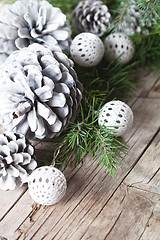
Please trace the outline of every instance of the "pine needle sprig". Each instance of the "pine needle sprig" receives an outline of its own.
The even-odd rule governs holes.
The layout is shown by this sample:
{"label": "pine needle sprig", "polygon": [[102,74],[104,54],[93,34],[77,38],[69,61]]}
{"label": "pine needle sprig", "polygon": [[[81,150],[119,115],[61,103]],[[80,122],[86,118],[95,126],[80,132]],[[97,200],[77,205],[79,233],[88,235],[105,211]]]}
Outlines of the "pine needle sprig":
{"label": "pine needle sprig", "polygon": [[120,163],[121,161],[127,153],[128,152],[127,149],[128,149],[126,144],[122,138],[120,139],[117,137],[113,137],[112,132],[113,134],[113,129],[108,128],[106,132],[106,128],[102,126],[103,127],[98,126],[94,126],[95,134],[93,135],[94,139],[93,138],[94,146],[92,150],[92,155],[94,159],[99,158],[98,166],[100,164],[105,167],[107,168],[107,169],[113,177],[115,170],[116,170],[120,167]]}
{"label": "pine needle sprig", "polygon": [[136,47],[135,55],[133,61],[139,61],[139,66],[143,67],[141,68],[148,67],[151,69],[159,68],[160,64],[160,34],[159,34],[155,32],[153,33],[151,33],[147,36],[133,36],[132,38]]}
{"label": "pine needle sprig", "polygon": [[158,16],[160,12],[159,5],[159,0],[145,0],[147,1],[142,0],[138,0],[137,2],[137,6],[141,9],[143,9],[145,14],[144,13],[144,17],[146,17],[146,18],[151,15],[156,13]]}
{"label": "pine needle sprig", "polygon": [[70,161],[73,161],[75,167],[82,160],[85,155],[89,153],[94,160],[98,159],[97,160],[97,165],[101,164],[102,166],[106,167],[107,170],[113,177],[114,171],[120,167],[120,162],[127,153],[128,146],[127,145],[122,138],[116,137],[112,134],[115,130],[112,128],[100,127],[97,123],[99,112],[101,105],[98,110],[95,110],[96,103],[97,99],[93,98],[92,103],[88,109],[88,113],[84,112],[82,104],[80,108],[80,113],[81,119],[80,119],[74,123],[71,123],[66,132],[59,141],[55,143],[57,147],[56,153],[58,149],[58,154],[55,160],[57,166],[60,165],[65,169]]}
{"label": "pine needle sprig", "polygon": [[[75,64],[75,69],[77,73],[79,81],[81,82],[84,88],[88,95],[97,97],[100,100],[104,103],[116,97],[117,95],[120,100],[126,100],[127,97],[129,92],[134,89],[135,85],[133,81],[132,74],[138,65],[138,61],[135,61],[130,64],[123,66],[116,61],[112,62],[111,63],[107,62],[106,58],[104,57],[98,66],[89,69],[81,67]],[[125,91],[125,96],[124,94]]]}

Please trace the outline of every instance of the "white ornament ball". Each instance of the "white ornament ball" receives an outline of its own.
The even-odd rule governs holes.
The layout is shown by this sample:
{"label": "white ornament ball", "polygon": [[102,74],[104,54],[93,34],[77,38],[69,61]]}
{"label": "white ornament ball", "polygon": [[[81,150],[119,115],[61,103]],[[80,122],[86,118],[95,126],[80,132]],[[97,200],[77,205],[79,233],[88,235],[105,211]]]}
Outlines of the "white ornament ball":
{"label": "white ornament ball", "polygon": [[113,129],[117,132],[113,132],[112,134],[117,136],[121,136],[125,133],[132,127],[133,123],[133,113],[131,109],[128,105],[123,102],[118,100],[113,100],[115,101],[111,101],[105,104],[100,111],[100,113],[98,119],[98,123],[101,127],[102,125],[111,129]]}
{"label": "white ornament ball", "polygon": [[105,55],[108,60],[109,61],[113,61],[117,60],[120,64],[127,64],[132,58],[134,54],[135,50],[134,45],[132,41],[128,36],[123,33],[113,33],[106,37],[104,41],[105,53]]}
{"label": "white ornament ball", "polygon": [[103,57],[104,53],[104,47],[103,43],[99,37],[92,33],[82,33],[78,35],[77,35],[73,40],[70,47],[70,53],[73,60],[75,62],[79,65],[85,67],[91,67],[95,66],[100,62]]}
{"label": "white ornament ball", "polygon": [[28,180],[29,193],[33,200],[39,204],[46,205],[51,205],[56,203],[60,201],[64,196],[66,192],[67,186],[66,179],[64,175],[61,171],[56,168],[52,166],[44,166],[39,168],[38,168],[31,173]]}

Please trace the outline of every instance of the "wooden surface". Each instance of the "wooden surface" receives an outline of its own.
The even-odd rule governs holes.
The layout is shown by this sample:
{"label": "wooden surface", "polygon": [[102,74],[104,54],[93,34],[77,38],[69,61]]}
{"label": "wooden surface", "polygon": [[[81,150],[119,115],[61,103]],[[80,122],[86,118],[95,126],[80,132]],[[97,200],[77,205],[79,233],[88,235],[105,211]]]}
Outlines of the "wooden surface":
{"label": "wooden surface", "polygon": [[[128,155],[122,162],[122,169],[119,169],[114,178],[111,178],[101,166],[97,167],[97,162],[86,156],[82,163],[75,169],[71,166],[67,168],[65,175],[67,179],[68,187],[67,192],[62,201],[55,205],[51,206],[41,206],[33,202],[28,193],[27,186],[11,191],[4,192],[0,190],[0,240],[4,239],[13,240],[17,239],[24,240],[49,240],[53,239],[58,240],[138,240],[160,240],[160,138],[160,71],[151,73],[144,71],[139,77],[138,85],[130,102],[135,118],[133,128],[125,137],[130,147],[130,151]],[[36,150],[38,160],[51,157],[49,143],[36,143]]]}
{"label": "wooden surface", "polygon": [[[9,240],[21,239],[22,240],[39,240],[43,239],[48,240],[54,239],[58,240],[78,240],[82,239],[99,240],[160,240],[160,138],[160,71],[151,73],[147,72],[141,75],[135,92],[130,102],[135,117],[133,129],[124,136],[130,147],[130,151],[128,155],[122,162],[122,168],[116,174],[114,178],[107,174],[104,168],[100,166],[87,155],[82,163],[75,169],[71,166],[64,172],[67,179],[68,187],[65,197],[58,204],[51,206],[41,206],[33,202],[28,193],[27,186],[25,186],[20,189],[6,192],[0,191],[0,236],[7,238]],[[43,142],[36,145],[38,159],[46,157],[50,157],[48,144]]]}

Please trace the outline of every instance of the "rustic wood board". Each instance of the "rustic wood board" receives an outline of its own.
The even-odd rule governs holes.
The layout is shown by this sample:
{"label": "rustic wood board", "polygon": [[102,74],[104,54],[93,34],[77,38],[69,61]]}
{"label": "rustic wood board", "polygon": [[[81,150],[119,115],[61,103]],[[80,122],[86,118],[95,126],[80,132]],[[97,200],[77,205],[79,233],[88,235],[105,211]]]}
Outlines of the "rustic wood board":
{"label": "rustic wood board", "polygon": [[[120,240],[127,239],[160,240],[160,183],[159,164],[160,114],[160,94],[158,86],[160,76],[160,72],[156,72],[141,76],[142,81],[138,83],[140,85],[134,95],[133,99],[130,101],[135,117],[134,125],[132,129],[125,137],[130,147],[129,155],[122,161],[122,167],[112,179],[101,166],[97,167],[97,163],[87,156],[77,168],[69,167],[65,173],[67,179],[68,187],[67,193],[61,202],[53,206],[48,207],[35,204],[29,196],[26,186],[18,190],[7,192],[0,191],[1,196],[0,203],[0,235],[10,240],[19,239],[28,240],[32,239],[36,240],[43,239],[47,240],[54,239],[77,239],[94,239],[98,240],[109,239]],[[42,142],[34,144],[41,159],[41,153],[46,154],[50,151],[47,143]]]}
{"label": "rustic wood board", "polygon": [[[48,207],[35,204],[28,194],[27,186],[11,191],[6,192],[0,191],[0,240],[4,237],[9,240],[40,240],[42,239],[49,240],[53,239],[58,240],[78,240],[82,239],[99,240],[160,240],[160,154],[160,77],[160,71],[153,72],[146,69],[139,73],[139,81],[137,81],[137,87],[133,93],[129,105],[132,107],[135,117],[134,125],[131,131],[127,133],[125,137],[130,147],[130,151],[128,155],[122,162],[122,170],[120,168],[113,179],[101,166],[97,167],[97,163],[87,156],[83,159],[83,162],[74,169],[72,165],[67,168],[65,175],[67,179],[68,187],[66,195],[61,202],[53,206]],[[52,156],[50,147],[51,143],[37,142],[35,144],[38,159],[47,158],[51,160]],[[0,1],[0,8],[4,2]]]}

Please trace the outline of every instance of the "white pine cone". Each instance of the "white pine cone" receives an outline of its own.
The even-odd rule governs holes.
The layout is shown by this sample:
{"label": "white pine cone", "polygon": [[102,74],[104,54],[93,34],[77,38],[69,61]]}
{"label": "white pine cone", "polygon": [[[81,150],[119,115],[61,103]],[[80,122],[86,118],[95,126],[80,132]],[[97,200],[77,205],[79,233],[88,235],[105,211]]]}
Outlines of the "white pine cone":
{"label": "white pine cone", "polygon": [[33,43],[39,43],[48,47],[52,52],[52,46],[58,42],[62,49],[67,49],[71,41],[71,31],[69,23],[66,19],[66,15],[58,8],[54,7],[46,1],[28,0],[30,1],[16,1],[13,5],[8,5],[0,14],[0,60],[2,64],[5,58],[15,50],[23,48],[28,46]]}
{"label": "white pine cone", "polygon": [[[122,21],[118,26],[118,30],[126,34],[126,35],[143,34],[148,34],[152,25],[156,22],[158,17],[154,11],[153,12],[148,18],[144,20],[145,11],[142,8],[141,10],[137,7],[137,3],[135,0],[131,0],[126,10],[125,16],[124,16]],[[123,2],[121,2],[121,4],[123,8],[125,7],[125,3]]]}
{"label": "white pine cone", "polygon": [[16,187],[20,187],[24,182],[27,182],[27,178],[32,171],[37,167],[37,164],[34,158],[34,148],[22,134],[18,134],[10,132],[5,132],[2,134],[0,134],[0,189],[4,190],[12,190],[16,188]]}
{"label": "white pine cone", "polygon": [[53,53],[47,48],[39,44],[35,43],[28,47],[14,52],[8,57],[4,64],[0,66],[0,122],[6,130],[24,134],[29,139],[42,139],[44,138],[49,139],[59,135],[63,129],[67,126],[68,121],[72,121],[75,118],[76,112],[82,96],[82,87],[73,68],[73,62],[64,54],[62,52],[59,46],[55,46],[55,52]]}
{"label": "white pine cone", "polygon": [[103,2],[94,0],[84,0],[86,1],[81,1],[74,10],[72,15],[72,19],[74,30],[75,28],[76,33],[86,32],[90,32],[96,34],[94,35],[100,36],[104,35],[104,34],[110,26],[110,20],[111,16],[108,10],[108,8]]}

